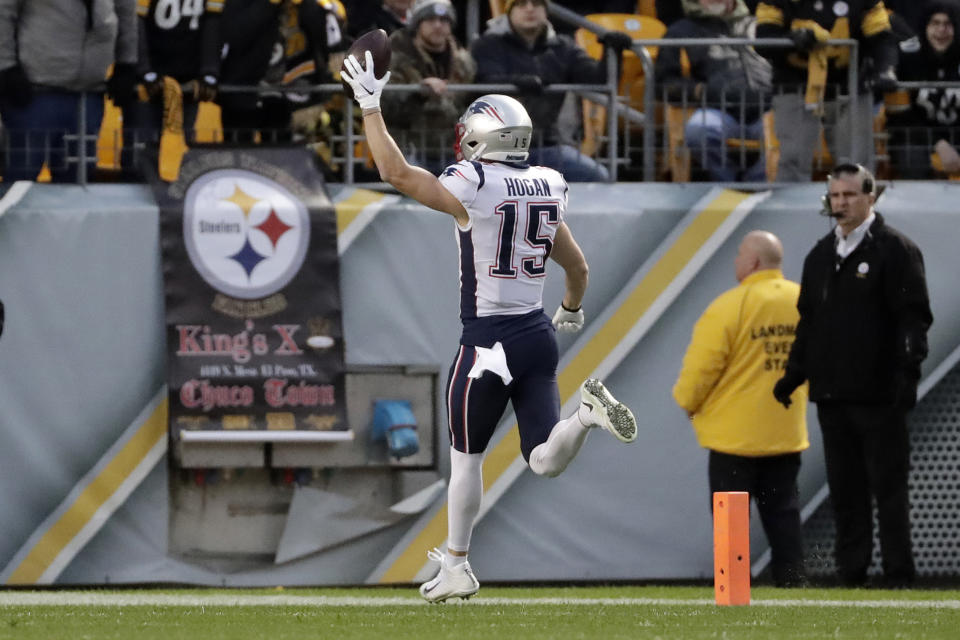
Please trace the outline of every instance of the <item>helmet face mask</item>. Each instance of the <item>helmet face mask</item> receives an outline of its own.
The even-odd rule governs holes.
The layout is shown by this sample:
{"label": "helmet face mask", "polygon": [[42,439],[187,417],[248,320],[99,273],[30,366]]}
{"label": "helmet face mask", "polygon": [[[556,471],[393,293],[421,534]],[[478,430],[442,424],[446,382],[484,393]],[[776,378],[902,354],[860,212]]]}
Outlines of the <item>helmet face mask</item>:
{"label": "helmet face mask", "polygon": [[532,123],[525,109],[518,101],[511,97],[497,94],[490,94],[477,99],[470,105],[457,123],[454,149],[458,160],[486,160],[512,162],[523,162],[527,160],[532,136]]}

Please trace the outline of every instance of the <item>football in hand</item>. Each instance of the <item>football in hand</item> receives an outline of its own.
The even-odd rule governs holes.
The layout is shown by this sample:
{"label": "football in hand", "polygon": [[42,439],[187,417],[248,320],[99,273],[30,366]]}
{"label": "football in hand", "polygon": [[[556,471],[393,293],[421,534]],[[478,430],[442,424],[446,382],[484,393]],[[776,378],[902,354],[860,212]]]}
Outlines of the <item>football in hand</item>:
{"label": "football in hand", "polygon": [[[347,52],[346,57],[353,55],[365,69],[365,51],[371,51],[375,76],[382,79],[389,69],[391,54],[391,48],[387,33],[382,29],[375,29],[365,33],[356,39]],[[344,80],[343,84],[349,95],[353,94],[352,90]],[[346,67],[342,63],[341,70],[341,75]]]}

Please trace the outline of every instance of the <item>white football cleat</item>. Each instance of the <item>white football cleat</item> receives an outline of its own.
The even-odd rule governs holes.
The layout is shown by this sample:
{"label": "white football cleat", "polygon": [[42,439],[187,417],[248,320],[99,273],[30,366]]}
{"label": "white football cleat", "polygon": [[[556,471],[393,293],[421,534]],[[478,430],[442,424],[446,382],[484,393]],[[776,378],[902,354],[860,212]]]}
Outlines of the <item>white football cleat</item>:
{"label": "white football cleat", "polygon": [[425,600],[435,603],[440,602],[452,597],[467,599],[479,590],[479,583],[473,573],[468,561],[462,563],[452,567],[448,566],[446,556],[436,548],[427,552],[428,557],[432,560],[440,562],[440,570],[434,578],[420,586],[420,593]]}
{"label": "white football cleat", "polygon": [[632,442],[637,439],[638,431],[636,421],[631,411],[623,404],[618,402],[598,379],[589,378],[580,386],[581,404],[578,410],[578,415],[584,424],[602,427],[621,441],[627,443]]}

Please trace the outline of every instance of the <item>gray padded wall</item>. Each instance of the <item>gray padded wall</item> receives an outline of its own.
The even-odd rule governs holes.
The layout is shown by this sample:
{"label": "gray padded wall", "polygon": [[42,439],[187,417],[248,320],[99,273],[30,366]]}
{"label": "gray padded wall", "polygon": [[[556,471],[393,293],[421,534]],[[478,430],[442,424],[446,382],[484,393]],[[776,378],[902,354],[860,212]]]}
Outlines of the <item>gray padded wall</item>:
{"label": "gray padded wall", "polygon": [[[144,187],[98,185],[87,188],[36,185],[24,200],[0,217],[0,296],[7,304],[8,329],[0,342],[0,423],[6,442],[0,454],[0,510],[17,516],[0,519],[0,565],[6,564],[72,487],[129,424],[163,381],[163,333],[156,209]],[[697,445],[687,419],[669,397],[693,323],[711,299],[734,284],[732,260],[741,236],[751,228],[767,228],[779,234],[787,247],[787,277],[798,278],[804,253],[830,227],[815,212],[822,185],[808,185],[777,190],[737,227],[607,380],[616,394],[636,410],[643,428],[640,441],[628,448],[593,433],[581,455],[561,477],[550,481],[525,471],[479,523],[472,552],[480,580],[706,578],[712,574],[705,454]],[[351,364],[419,364],[439,366],[444,378],[457,341],[455,247],[451,220],[405,200],[380,212],[341,257],[347,360]],[[237,585],[306,584],[355,584],[364,582],[381,555],[403,542],[410,519],[330,550],[282,565],[226,566],[185,562],[167,555],[167,459],[162,460],[86,544],[58,578],[60,583],[137,582],[163,581]],[[592,281],[585,304],[590,324],[710,187],[708,185],[573,185],[569,222],[590,261]],[[888,188],[880,207],[896,225],[913,237],[925,252],[935,319],[924,376],[951,355],[960,340],[960,291],[956,286],[955,228],[960,185],[915,183]],[[914,448],[936,468],[937,477],[916,485],[917,522],[918,546],[928,532],[933,563],[956,557],[956,499],[956,432],[944,427],[956,414],[936,404],[937,429]],[[806,505],[823,486],[822,458],[814,411],[810,412],[811,449],[805,453],[800,487]],[[562,278],[555,270],[548,280],[544,303],[552,313],[562,291]],[[755,519],[751,539],[755,561],[767,547]],[[914,419],[924,416],[939,387],[923,402]],[[447,474],[446,456],[440,455],[439,477]],[[570,349],[573,338],[561,337],[561,350]],[[944,569],[958,574],[955,560]],[[130,395],[112,394],[124,385]]]}

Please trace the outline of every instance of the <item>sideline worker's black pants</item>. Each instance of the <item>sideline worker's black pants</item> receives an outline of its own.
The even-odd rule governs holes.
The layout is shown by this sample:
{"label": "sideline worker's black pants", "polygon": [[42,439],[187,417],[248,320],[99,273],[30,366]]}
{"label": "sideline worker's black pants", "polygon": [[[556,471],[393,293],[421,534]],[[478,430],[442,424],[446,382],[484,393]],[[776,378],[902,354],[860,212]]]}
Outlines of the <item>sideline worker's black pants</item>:
{"label": "sideline worker's black pants", "polygon": [[909,439],[904,412],[891,406],[856,405],[820,402],[817,408],[823,437],[827,476],[836,522],[835,557],[840,580],[847,585],[863,585],[871,561],[873,521],[871,497],[876,499],[884,581],[903,587],[912,581],[915,573],[910,534],[908,484],[909,462]]}
{"label": "sideline worker's black pants", "polygon": [[797,481],[802,457],[799,452],[773,456],[757,457],[747,457],[722,453],[711,450],[709,456],[709,478],[711,493],[719,491],[747,491],[756,502],[762,524],[771,548],[771,566],[774,582],[778,586],[798,586],[803,583],[804,577],[800,511]]}

